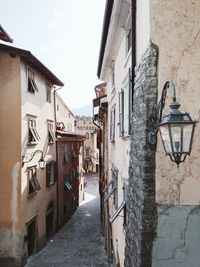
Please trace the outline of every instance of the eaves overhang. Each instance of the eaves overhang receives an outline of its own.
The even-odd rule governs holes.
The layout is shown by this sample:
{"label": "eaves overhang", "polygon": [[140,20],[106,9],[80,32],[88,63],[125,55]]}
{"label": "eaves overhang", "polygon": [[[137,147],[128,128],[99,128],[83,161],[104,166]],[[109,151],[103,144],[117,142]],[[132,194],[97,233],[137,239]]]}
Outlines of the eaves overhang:
{"label": "eaves overhang", "polygon": [[110,22],[114,0],[107,0],[106,3],[104,15],[103,25],[101,39],[100,48],[98,64],[97,73],[98,78],[100,78],[100,76],[103,60],[104,54],[107,38]]}
{"label": "eaves overhang", "polygon": [[86,138],[85,135],[80,134],[72,132],[65,132],[57,130],[56,133],[57,137],[57,141],[61,141],[64,139],[62,138],[67,138],[69,140],[84,141],[85,141]]}
{"label": "eaves overhang", "polygon": [[0,24],[0,40],[4,40],[2,41],[13,43],[13,40],[4,29]]}
{"label": "eaves overhang", "polygon": [[[117,54],[120,45],[123,37],[125,33],[125,29],[128,17],[130,13],[131,9],[131,0],[114,0],[112,4],[112,9],[110,13],[109,14],[110,18],[106,20],[107,24],[109,20],[109,25],[108,25],[104,23],[103,26],[102,36],[100,49],[98,66],[97,75],[99,79],[106,81],[106,76],[107,70],[111,70]],[[105,16],[107,13],[109,12],[105,12]]]}
{"label": "eaves overhang", "polygon": [[8,53],[13,57],[17,55],[21,57],[27,64],[40,72],[54,85],[60,86],[64,86],[64,83],[57,78],[44,64],[40,61],[29,51],[14,47],[2,44],[0,44],[0,51],[3,51]]}

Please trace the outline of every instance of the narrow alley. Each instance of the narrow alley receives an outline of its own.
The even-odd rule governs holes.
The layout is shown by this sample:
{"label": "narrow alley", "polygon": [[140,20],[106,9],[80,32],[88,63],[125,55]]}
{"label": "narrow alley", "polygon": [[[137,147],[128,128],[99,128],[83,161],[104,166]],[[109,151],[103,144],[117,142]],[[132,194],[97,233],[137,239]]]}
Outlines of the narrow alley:
{"label": "narrow alley", "polygon": [[98,176],[95,174],[87,174],[85,178],[85,199],[70,220],[52,238],[48,243],[44,249],[30,257],[27,264],[24,266],[29,267],[85,267],[105,267],[109,266],[103,244],[103,238],[100,232],[99,201],[98,190]]}

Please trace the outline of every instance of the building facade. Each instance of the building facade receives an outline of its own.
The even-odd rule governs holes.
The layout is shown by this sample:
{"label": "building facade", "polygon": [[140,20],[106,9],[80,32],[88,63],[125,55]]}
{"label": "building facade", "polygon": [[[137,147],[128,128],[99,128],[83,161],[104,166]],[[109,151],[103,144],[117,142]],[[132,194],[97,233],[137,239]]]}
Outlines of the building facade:
{"label": "building facade", "polygon": [[[192,118],[198,119],[199,113],[198,96],[199,81],[198,77],[199,61],[198,45],[200,41],[199,36],[199,1],[192,1],[177,2],[171,1],[144,0],[125,1],[107,0],[106,4],[97,75],[101,80],[106,82],[105,93],[108,108],[103,107],[102,103],[105,99],[98,96],[94,104],[99,106],[99,112],[98,116],[94,116],[101,127],[101,131],[105,134],[101,135],[101,146],[103,165],[100,180],[101,195],[103,200],[101,204],[106,248],[115,266],[139,267],[186,266],[198,266],[199,244],[199,230],[198,226],[200,217],[199,206],[198,153],[200,143],[198,142],[199,128],[197,123],[194,137],[192,155],[180,164],[179,168],[166,156],[159,134],[154,145],[150,141],[149,136],[152,126],[152,114],[161,97],[165,81],[173,80],[177,88],[177,101],[181,103],[181,111],[189,111]],[[173,95],[168,89],[166,99],[164,114],[169,111],[167,107]],[[103,147],[108,141],[108,151]],[[104,117],[99,116],[104,110]]]}
{"label": "building facade", "polygon": [[[53,85],[63,86],[62,82],[36,58],[28,51],[4,45],[0,45],[0,59],[1,63],[0,72],[1,87],[0,92],[2,103],[0,113],[2,125],[0,133],[1,139],[0,146],[1,150],[0,171],[0,197],[1,201],[0,206],[0,231],[1,235],[0,260],[0,265],[5,266],[22,266],[30,255],[43,247],[46,241],[56,229],[57,199],[56,169],[55,120],[53,93]],[[46,161],[46,168],[40,170],[38,163],[41,159]]]}
{"label": "building facade", "polygon": [[[106,82],[106,84],[101,84],[95,87],[96,95],[96,102],[99,98],[99,103],[93,103],[99,105],[99,111],[97,116],[97,120],[100,126],[101,136],[101,160],[104,160],[100,181],[100,187],[102,215],[102,222],[104,227],[105,245],[108,255],[109,260],[113,262],[114,266],[123,266],[125,245],[126,217],[126,194],[128,185],[129,169],[130,139],[130,122],[132,103],[131,86],[131,1],[113,1],[107,1],[106,9],[104,19],[105,24],[103,29],[98,68],[98,76],[101,80]],[[106,43],[103,43],[105,32],[108,32]],[[110,23],[107,22],[110,17]],[[107,51],[111,51],[110,55]]]}
{"label": "building facade", "polygon": [[79,134],[85,135],[86,138],[84,142],[84,168],[86,172],[98,172],[99,168],[99,151],[97,147],[97,134],[96,127],[93,123],[93,118],[89,116],[76,116],[75,127],[75,132]]}
{"label": "building facade", "polygon": [[57,129],[63,131],[70,133],[75,131],[74,125],[75,123],[75,116],[62,99],[56,91],[55,93],[55,101],[56,119]]}
{"label": "building facade", "polygon": [[84,188],[83,165],[83,143],[86,137],[78,135],[66,133],[61,131],[57,131],[57,149],[58,171],[58,209],[59,207],[58,214],[58,226],[60,227],[69,220],[77,208],[84,197]]}

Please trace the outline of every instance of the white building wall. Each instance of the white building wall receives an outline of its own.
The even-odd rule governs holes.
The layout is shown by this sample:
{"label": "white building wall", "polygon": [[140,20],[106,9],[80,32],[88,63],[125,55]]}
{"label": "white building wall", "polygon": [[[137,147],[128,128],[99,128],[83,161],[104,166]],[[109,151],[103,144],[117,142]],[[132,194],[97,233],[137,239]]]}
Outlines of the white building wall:
{"label": "white building wall", "polygon": [[[118,207],[122,203],[123,199],[123,190],[124,182],[128,182],[129,155],[130,145],[130,137],[120,137],[119,126],[118,127],[119,119],[119,98],[118,94],[123,86],[123,81],[128,73],[131,66],[131,52],[126,56],[126,36],[124,30],[124,35],[114,62],[115,76],[115,89],[111,85],[111,71],[107,86],[108,100],[109,105],[108,110],[109,110],[108,119],[108,140],[110,136],[110,112],[111,108],[115,105],[116,109],[115,120],[115,142],[108,141],[108,161],[109,179],[111,179],[111,171],[113,164],[117,167],[118,171]],[[123,229],[123,211],[112,224],[113,236],[114,247],[115,251],[115,255],[119,255],[120,264],[123,266],[124,257],[125,237],[125,233]],[[112,215],[116,209],[115,208],[111,199],[109,203],[110,209],[110,215]]]}

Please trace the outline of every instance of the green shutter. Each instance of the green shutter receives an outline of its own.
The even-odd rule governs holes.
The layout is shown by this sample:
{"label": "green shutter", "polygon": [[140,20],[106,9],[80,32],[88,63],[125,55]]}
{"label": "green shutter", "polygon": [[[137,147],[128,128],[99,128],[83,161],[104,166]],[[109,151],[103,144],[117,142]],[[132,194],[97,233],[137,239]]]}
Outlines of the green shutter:
{"label": "green shutter", "polygon": [[63,147],[64,152],[63,156],[64,162],[68,162],[68,148],[66,143]]}

